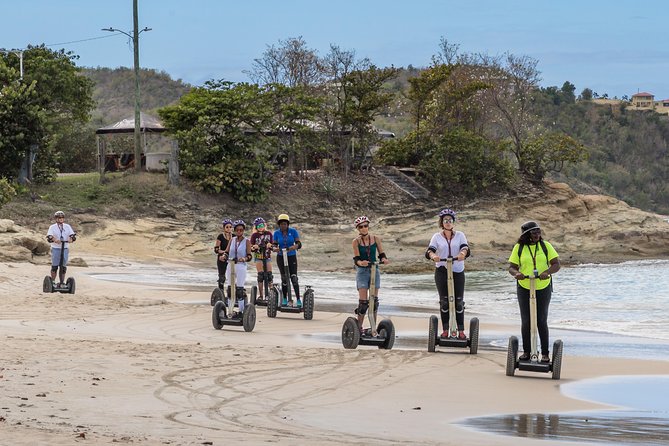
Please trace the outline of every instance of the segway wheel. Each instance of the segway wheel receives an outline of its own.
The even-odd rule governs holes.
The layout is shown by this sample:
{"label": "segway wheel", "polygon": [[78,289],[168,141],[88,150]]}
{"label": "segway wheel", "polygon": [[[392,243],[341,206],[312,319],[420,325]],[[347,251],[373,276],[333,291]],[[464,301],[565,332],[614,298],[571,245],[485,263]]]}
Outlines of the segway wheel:
{"label": "segway wheel", "polygon": [[308,289],[304,294],[303,299],[303,315],[305,320],[312,320],[313,316],[314,306],[314,294],[312,289]]}
{"label": "segway wheel", "polygon": [[223,301],[224,299],[224,292],[220,288],[216,288],[212,291],[211,295],[210,302],[213,307],[218,301]]}
{"label": "segway wheel", "polygon": [[469,333],[470,333],[469,345],[470,349],[470,354],[477,354],[478,349],[479,337],[479,322],[478,318],[472,318],[470,321]]}
{"label": "segway wheel", "polygon": [[71,277],[66,280],[66,285],[68,289],[68,293],[71,294],[75,294],[76,284],[75,279]]}
{"label": "segway wheel", "polygon": [[46,293],[51,293],[54,291],[53,288],[53,282],[50,276],[45,276],[44,280],[43,281],[43,292]]}
{"label": "segway wheel", "polygon": [[377,332],[380,336],[385,338],[384,343],[378,346],[379,349],[392,349],[395,339],[395,332],[394,325],[390,319],[384,319],[378,324],[377,328]]}
{"label": "segway wheel", "polygon": [[267,316],[271,318],[275,318],[277,314],[278,305],[279,299],[279,293],[276,287],[274,287],[270,290],[270,294],[268,297],[266,310],[267,312]]}
{"label": "segway wheel", "polygon": [[255,305],[251,303],[244,309],[242,320],[244,330],[247,332],[253,331],[256,321],[256,312]]}
{"label": "segway wheel", "polygon": [[214,305],[212,312],[212,322],[213,326],[216,330],[220,330],[223,325],[221,320],[226,314],[225,306],[222,300],[218,300]]}
{"label": "segway wheel", "polygon": [[256,305],[256,301],[258,293],[258,288],[255,284],[251,289],[251,303],[254,305]]}
{"label": "segway wheel", "polygon": [[342,343],[345,349],[356,349],[360,341],[360,330],[357,319],[353,317],[348,317],[343,325],[342,330]]}
{"label": "segway wheel", "polygon": [[560,380],[563,348],[563,344],[561,340],[556,340],[553,345],[552,370],[552,379],[556,380]]}
{"label": "segway wheel", "polygon": [[438,320],[437,316],[432,315],[429,321],[428,344],[428,352],[435,352],[435,347],[436,347],[438,332],[437,334],[438,328]]}
{"label": "segway wheel", "polygon": [[514,376],[517,363],[516,364],[517,359],[518,347],[518,338],[515,336],[511,336],[509,339],[507,354],[506,375],[509,376]]}

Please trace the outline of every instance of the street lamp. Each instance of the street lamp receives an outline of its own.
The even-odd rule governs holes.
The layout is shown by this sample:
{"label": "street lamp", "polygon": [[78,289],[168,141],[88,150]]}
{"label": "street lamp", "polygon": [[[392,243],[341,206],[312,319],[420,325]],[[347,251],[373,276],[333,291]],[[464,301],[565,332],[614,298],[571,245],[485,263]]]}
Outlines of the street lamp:
{"label": "street lamp", "polygon": [[24,50],[12,49],[13,50],[0,49],[0,52],[7,54],[14,54],[18,56],[20,61],[20,79],[23,80],[23,58]]}
{"label": "street lamp", "polygon": [[140,94],[139,71],[139,33],[152,30],[146,26],[143,30],[138,30],[137,0],[133,1],[133,29],[132,33],[123,31],[112,27],[102,29],[102,31],[117,32],[124,34],[133,40],[134,64],[135,94],[134,140],[135,172],[141,172],[141,148],[140,125]]}

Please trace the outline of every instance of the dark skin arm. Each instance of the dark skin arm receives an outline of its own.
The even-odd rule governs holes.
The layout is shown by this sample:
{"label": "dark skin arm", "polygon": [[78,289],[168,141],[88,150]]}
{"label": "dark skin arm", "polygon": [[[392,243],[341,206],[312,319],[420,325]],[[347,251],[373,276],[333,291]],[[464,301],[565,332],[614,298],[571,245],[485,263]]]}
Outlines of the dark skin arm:
{"label": "dark skin arm", "polygon": [[[539,274],[539,278],[545,280],[551,275],[559,271],[561,267],[559,260],[560,259],[556,257],[550,261],[549,268]],[[525,275],[518,270],[519,266],[514,263],[510,263],[509,266],[508,271],[515,279],[519,280],[526,279]]]}

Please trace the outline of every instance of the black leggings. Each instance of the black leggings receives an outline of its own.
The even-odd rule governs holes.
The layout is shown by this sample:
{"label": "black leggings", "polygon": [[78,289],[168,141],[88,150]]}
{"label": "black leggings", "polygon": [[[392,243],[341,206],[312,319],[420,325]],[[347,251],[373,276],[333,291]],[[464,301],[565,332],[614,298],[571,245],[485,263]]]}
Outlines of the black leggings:
{"label": "black leggings", "polygon": [[[548,316],[548,311],[552,293],[550,284],[548,287],[536,291],[537,321],[538,334],[540,338],[541,350],[542,355],[549,355],[549,332],[547,320]],[[517,295],[521,317],[521,331],[523,347],[523,352],[529,354],[531,351],[531,339],[530,302],[530,294],[529,290],[517,285]]]}
{"label": "black leggings", "polygon": [[226,279],[225,278],[226,271],[228,263],[228,261],[224,262],[217,258],[218,280],[219,286],[222,290]]}
{"label": "black leggings", "polygon": [[[449,330],[448,289],[448,273],[445,266],[440,266],[435,271],[435,281],[440,300],[441,318],[444,331]],[[460,331],[464,330],[464,301],[465,272],[453,272],[454,292],[456,299],[456,306],[461,300],[463,311],[459,312],[456,311],[456,320],[457,326]]]}
{"label": "black leggings", "polygon": [[277,266],[280,271],[282,283],[282,288],[283,296],[288,296],[288,281],[290,280],[292,283],[294,291],[294,295],[296,299],[300,299],[299,289],[299,285],[297,277],[297,271],[298,267],[297,262],[297,256],[287,256],[288,262],[288,266],[289,272],[291,277],[286,277],[286,273],[283,259],[283,255],[277,255]]}

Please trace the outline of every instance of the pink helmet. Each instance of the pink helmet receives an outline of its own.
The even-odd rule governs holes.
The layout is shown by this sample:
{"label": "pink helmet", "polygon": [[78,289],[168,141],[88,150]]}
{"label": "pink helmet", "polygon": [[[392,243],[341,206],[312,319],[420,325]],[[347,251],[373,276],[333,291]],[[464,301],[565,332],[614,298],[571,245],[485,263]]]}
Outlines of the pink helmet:
{"label": "pink helmet", "polygon": [[368,223],[368,225],[370,221],[368,217],[364,216],[359,216],[361,217],[357,217],[354,222],[354,226],[357,228],[359,226],[363,223]]}

